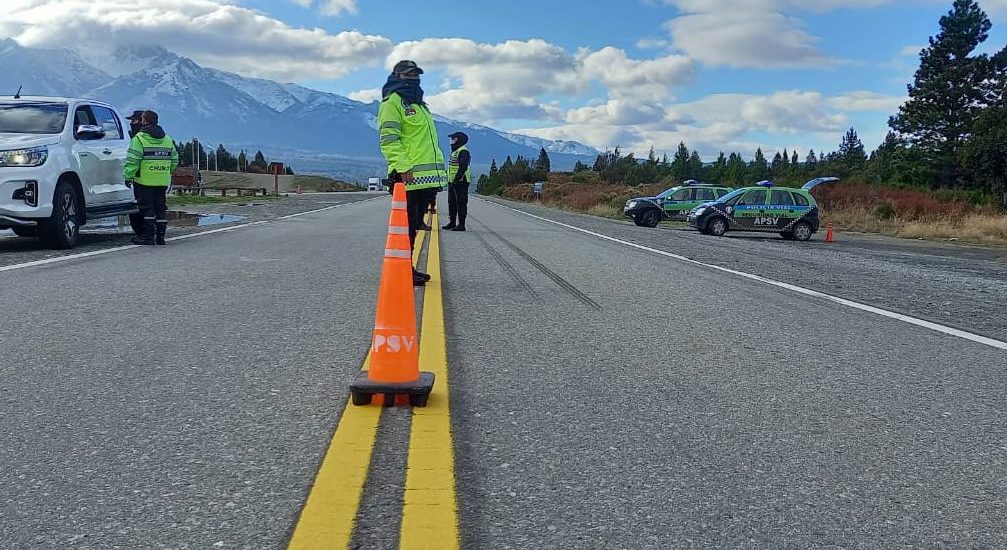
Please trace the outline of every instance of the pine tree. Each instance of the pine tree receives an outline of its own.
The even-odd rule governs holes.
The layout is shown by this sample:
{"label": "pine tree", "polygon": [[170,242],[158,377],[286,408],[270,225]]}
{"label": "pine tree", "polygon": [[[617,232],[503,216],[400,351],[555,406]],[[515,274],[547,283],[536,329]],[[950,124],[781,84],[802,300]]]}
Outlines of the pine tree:
{"label": "pine tree", "polygon": [[589,167],[584,163],[578,160],[575,164],[573,169],[574,173],[582,172],[590,170],[590,167]]}
{"label": "pine tree", "polygon": [[537,159],[534,165],[534,171],[539,179],[545,179],[551,171],[551,163],[548,154],[544,148],[541,148]]}
{"label": "pine tree", "polygon": [[783,157],[779,151],[774,156],[771,165],[771,177],[778,177],[783,174]]}
{"label": "pine tree", "polygon": [[690,154],[688,149],[682,141],[680,143],[671,164],[671,174],[674,179],[680,182],[689,178],[689,164]]}
{"label": "pine tree", "polygon": [[1002,205],[1007,206],[1007,107],[996,107],[986,109],[979,115],[972,129],[972,135],[959,152],[960,159],[966,172],[966,179],[970,186],[992,193],[999,197]]}
{"label": "pine tree", "polygon": [[792,167],[796,168],[799,164],[799,158],[796,149],[792,152],[792,157],[790,163]]}
{"label": "pine tree", "polygon": [[252,166],[256,166],[262,169],[268,168],[268,165],[261,150],[258,150],[255,155],[253,161],[251,164]]}
{"label": "pine tree", "polygon": [[867,159],[864,147],[854,128],[851,127],[844,137],[839,147],[838,153],[840,162],[849,170],[854,171],[861,169]]}
{"label": "pine tree", "polygon": [[689,156],[688,165],[688,178],[700,180],[703,179],[703,163],[697,151],[693,150]]}
{"label": "pine tree", "polygon": [[781,158],[782,156],[782,165],[784,170],[789,169],[790,160],[790,156],[787,149],[785,148],[782,153]]}
{"label": "pine tree", "polygon": [[987,39],[991,24],[987,16],[974,0],[955,0],[951,11],[940,19],[940,31],[936,37],[930,37],[928,47],[920,52],[920,66],[908,88],[909,100],[900,107],[899,113],[889,119],[889,127],[904,136],[911,145],[920,149],[925,159],[937,172],[939,184],[948,185],[954,182],[957,174],[956,154],[967,137],[980,111],[987,106],[1002,100],[1003,79],[1007,78],[1007,45],[991,58],[988,54],[971,56],[977,46]]}
{"label": "pine tree", "polygon": [[748,177],[753,181],[759,181],[767,179],[770,177],[770,172],[768,163],[760,147],[756,152],[754,160],[750,163]]}
{"label": "pine tree", "polygon": [[238,171],[247,171],[248,163],[246,150],[242,149],[238,156]]}
{"label": "pine tree", "polygon": [[498,172],[498,168],[496,163],[495,158],[491,161],[491,165],[489,171],[489,176],[492,177],[496,176]]}
{"label": "pine tree", "polygon": [[814,175],[813,172],[817,169],[818,159],[815,153],[814,149],[811,149],[808,154],[805,161],[805,167],[809,174]]}

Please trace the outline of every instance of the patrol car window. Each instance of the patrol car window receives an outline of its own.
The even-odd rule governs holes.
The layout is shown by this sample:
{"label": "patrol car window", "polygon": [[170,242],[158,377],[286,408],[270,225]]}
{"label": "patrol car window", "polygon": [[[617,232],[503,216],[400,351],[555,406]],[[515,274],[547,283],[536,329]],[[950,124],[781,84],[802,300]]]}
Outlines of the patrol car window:
{"label": "patrol car window", "polygon": [[123,139],[121,126],[116,116],[112,110],[102,106],[92,105],[91,110],[94,115],[97,119],[98,125],[102,127],[105,131],[104,140],[119,140]]}
{"label": "patrol car window", "polygon": [[671,195],[671,199],[677,201],[685,201],[691,199],[694,191],[693,189],[680,189]]}
{"label": "patrol car window", "polygon": [[66,121],[68,105],[64,103],[9,103],[0,105],[0,133],[25,134],[58,134],[62,131]]}
{"label": "patrol car window", "polygon": [[762,189],[748,191],[737,203],[738,206],[749,205],[761,205],[765,204],[766,195],[766,191]]}
{"label": "patrol car window", "polygon": [[707,201],[714,200],[714,193],[712,189],[696,189],[696,200],[703,201]]}
{"label": "patrol car window", "polygon": [[734,205],[738,200],[745,192],[745,189],[737,189],[725,195],[721,198],[722,203],[726,205]]}
{"label": "patrol car window", "polygon": [[794,205],[794,201],[792,196],[790,192],[785,190],[773,190],[771,194],[771,204],[776,205]]}
{"label": "patrol car window", "polygon": [[801,206],[809,206],[809,202],[803,194],[799,193],[793,193],[793,197],[796,201],[796,205]]}
{"label": "patrol car window", "polygon": [[722,197],[732,192],[724,189],[716,189],[714,191],[717,197],[718,198]]}

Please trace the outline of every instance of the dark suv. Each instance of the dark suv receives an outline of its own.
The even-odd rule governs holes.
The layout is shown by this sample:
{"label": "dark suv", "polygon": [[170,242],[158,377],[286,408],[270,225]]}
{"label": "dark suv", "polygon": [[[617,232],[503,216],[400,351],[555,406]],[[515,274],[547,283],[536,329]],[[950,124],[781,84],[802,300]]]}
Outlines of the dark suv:
{"label": "dark suv", "polygon": [[726,187],[701,183],[694,180],[686,180],[682,185],[671,188],[654,197],[639,197],[628,200],[624,209],[624,215],[632,219],[637,226],[656,227],[662,220],[686,220],[688,213],[698,205],[715,200],[729,193],[731,189]]}

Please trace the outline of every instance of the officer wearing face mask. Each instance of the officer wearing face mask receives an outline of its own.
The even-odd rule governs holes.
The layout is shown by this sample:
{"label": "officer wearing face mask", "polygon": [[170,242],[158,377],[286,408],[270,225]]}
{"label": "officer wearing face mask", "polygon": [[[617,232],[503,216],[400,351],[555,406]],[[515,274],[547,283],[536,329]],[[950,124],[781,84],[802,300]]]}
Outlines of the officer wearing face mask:
{"label": "officer wearing face mask", "polygon": [[[378,111],[379,143],[380,149],[388,164],[389,179],[393,182],[404,182],[406,189],[410,242],[414,246],[417,231],[424,225],[423,216],[432,198],[436,198],[436,190],[448,184],[443,154],[440,148],[436,127],[431,113],[423,99],[423,91],[420,85],[420,76],[424,72],[413,60],[402,60],[395,65],[382,90],[382,100]],[[417,286],[423,286],[431,276],[413,269],[413,283]]]}

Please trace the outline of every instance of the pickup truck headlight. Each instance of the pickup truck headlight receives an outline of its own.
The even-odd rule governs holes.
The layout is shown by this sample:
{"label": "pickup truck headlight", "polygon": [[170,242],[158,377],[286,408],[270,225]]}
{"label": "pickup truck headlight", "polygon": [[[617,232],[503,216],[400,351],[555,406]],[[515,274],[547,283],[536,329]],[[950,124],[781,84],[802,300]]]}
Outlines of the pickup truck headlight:
{"label": "pickup truck headlight", "polygon": [[6,150],[0,151],[0,167],[35,167],[43,165],[46,161],[48,156],[48,148],[44,146],[27,149],[11,150]]}
{"label": "pickup truck headlight", "polygon": [[638,201],[631,200],[626,203],[625,208],[626,209],[631,209],[637,206],[638,205]]}

